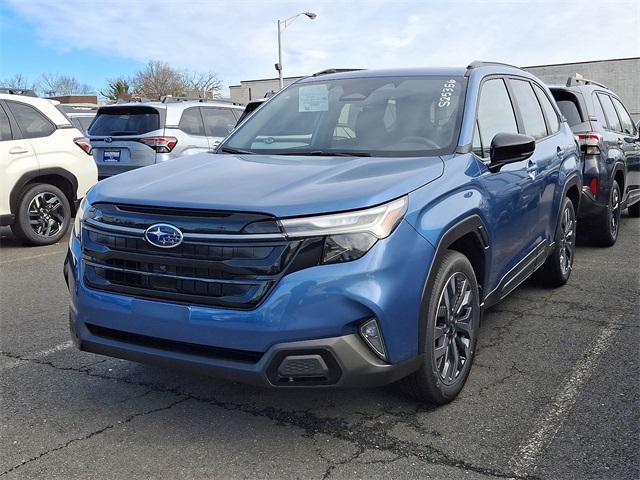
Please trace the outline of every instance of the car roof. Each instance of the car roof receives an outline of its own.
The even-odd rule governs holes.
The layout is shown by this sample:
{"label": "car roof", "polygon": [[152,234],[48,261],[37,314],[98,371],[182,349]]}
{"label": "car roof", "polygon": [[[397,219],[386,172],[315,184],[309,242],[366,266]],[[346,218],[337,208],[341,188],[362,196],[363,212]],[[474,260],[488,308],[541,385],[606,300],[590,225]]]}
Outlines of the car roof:
{"label": "car roof", "polygon": [[475,61],[465,67],[425,67],[403,68],[376,69],[364,70],[336,71],[332,70],[324,71],[302,79],[299,81],[304,83],[320,81],[326,79],[373,78],[410,76],[448,76],[457,77],[466,76],[473,72],[477,72],[482,76],[490,74],[505,74],[503,75],[515,74],[534,79],[535,76],[515,66],[500,63],[490,62],[481,62]]}
{"label": "car roof", "polygon": [[71,125],[65,115],[56,107],[56,103],[54,101],[44,98],[22,95],[8,94],[0,93],[0,100],[13,101],[19,102],[30,105],[34,107],[41,112],[57,125],[60,126],[64,126]]}
{"label": "car roof", "polygon": [[585,92],[590,93],[594,91],[603,91],[613,95],[617,97],[617,94],[608,88],[598,84],[589,84],[573,85],[569,86],[565,85],[556,85],[552,84],[548,85],[549,89],[554,90],[562,90],[572,92]]}

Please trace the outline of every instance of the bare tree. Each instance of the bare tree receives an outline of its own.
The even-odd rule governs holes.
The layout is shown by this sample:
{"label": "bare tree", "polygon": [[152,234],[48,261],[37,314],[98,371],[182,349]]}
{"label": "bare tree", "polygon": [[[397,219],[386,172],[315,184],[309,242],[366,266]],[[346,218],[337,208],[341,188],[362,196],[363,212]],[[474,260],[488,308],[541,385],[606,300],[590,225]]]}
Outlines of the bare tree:
{"label": "bare tree", "polygon": [[34,82],[31,82],[23,75],[19,73],[5,79],[0,80],[0,86],[13,89],[20,90],[36,90],[37,86]]}
{"label": "bare tree", "polygon": [[210,71],[203,72],[184,70],[181,75],[186,90],[189,95],[212,99],[219,97],[222,83],[214,72]]}
{"label": "bare tree", "polygon": [[82,94],[91,93],[93,90],[91,86],[87,84],[79,82],[75,77],[64,75],[45,73],[41,75],[40,89],[46,96],[56,96],[76,94]]}
{"label": "bare tree", "polygon": [[159,60],[153,60],[148,62],[144,69],[136,73],[133,79],[135,90],[138,95],[149,98],[159,98],[166,95],[178,96],[184,94],[185,90],[185,86],[181,74],[167,63]]}

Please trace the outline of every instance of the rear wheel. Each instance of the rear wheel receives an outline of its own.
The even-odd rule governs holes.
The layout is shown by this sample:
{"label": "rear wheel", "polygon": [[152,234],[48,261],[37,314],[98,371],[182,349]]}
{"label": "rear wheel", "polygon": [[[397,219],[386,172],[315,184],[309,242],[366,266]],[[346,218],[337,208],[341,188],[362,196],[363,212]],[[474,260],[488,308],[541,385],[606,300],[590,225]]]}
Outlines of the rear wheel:
{"label": "rear wheel", "polygon": [[553,250],[542,267],[539,269],[537,277],[544,283],[553,287],[558,287],[564,285],[568,280],[570,276],[574,259],[576,232],[576,219],[574,206],[571,200],[567,197],[565,197],[562,207],[560,220],[557,226]]}
{"label": "rear wheel", "polygon": [[601,216],[594,220],[593,225],[593,231],[594,239],[600,246],[611,246],[615,244],[618,236],[621,213],[621,192],[617,181],[614,179],[612,186],[606,212]]}
{"label": "rear wheel", "polygon": [[424,353],[422,366],[413,374],[402,380],[402,387],[409,394],[420,401],[439,405],[447,403],[454,399],[462,389],[470,371],[476,346],[480,315],[479,295],[476,277],[469,260],[459,252],[448,251],[439,266],[432,292],[428,300],[425,338],[421,338]]}
{"label": "rear wheel", "polygon": [[70,224],[71,216],[71,210],[69,202],[66,196],[58,187],[47,184],[28,185],[22,193],[19,202],[15,222],[11,227],[14,235],[26,243],[39,246],[53,244],[60,240],[66,232]]}

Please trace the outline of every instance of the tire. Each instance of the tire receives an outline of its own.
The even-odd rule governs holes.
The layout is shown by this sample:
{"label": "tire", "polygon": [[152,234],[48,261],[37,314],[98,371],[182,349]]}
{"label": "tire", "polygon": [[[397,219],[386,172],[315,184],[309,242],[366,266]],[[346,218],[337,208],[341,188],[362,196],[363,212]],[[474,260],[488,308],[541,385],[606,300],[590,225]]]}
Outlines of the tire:
{"label": "tire", "polygon": [[568,280],[570,276],[573,264],[575,250],[576,232],[576,222],[575,209],[571,200],[566,196],[562,204],[560,219],[556,229],[553,251],[537,273],[537,278],[543,283],[551,287],[559,287],[565,284]]}
{"label": "tire", "polygon": [[618,236],[620,224],[621,210],[620,201],[621,203],[621,191],[618,182],[614,180],[611,188],[607,210],[604,214],[594,219],[592,223],[592,232],[594,241],[599,245],[606,247],[613,246],[616,242]]}
{"label": "tire", "polygon": [[[438,405],[443,405],[453,400],[463,388],[471,368],[476,348],[480,317],[479,289],[474,271],[468,259],[461,253],[449,250],[445,254],[438,268],[432,291],[428,298],[425,338],[421,338],[424,355],[420,368],[415,372],[400,382],[401,389],[418,401]],[[454,310],[460,313],[452,316]],[[457,357],[458,365],[454,366]]]}
{"label": "tire", "polygon": [[636,218],[640,217],[640,201],[639,201],[634,204],[628,207],[628,212],[629,216]]}
{"label": "tire", "polygon": [[26,186],[20,196],[15,221],[11,228],[15,236],[25,243],[30,245],[41,246],[53,244],[59,241],[66,233],[69,227],[71,219],[71,209],[69,201],[65,195],[58,187],[48,184],[32,184]]}

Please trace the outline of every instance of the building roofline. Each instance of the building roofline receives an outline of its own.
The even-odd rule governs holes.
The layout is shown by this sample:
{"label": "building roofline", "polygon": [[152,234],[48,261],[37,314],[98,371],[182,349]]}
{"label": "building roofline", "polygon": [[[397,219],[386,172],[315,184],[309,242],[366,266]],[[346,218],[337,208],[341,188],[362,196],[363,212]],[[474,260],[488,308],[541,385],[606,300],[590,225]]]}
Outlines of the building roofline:
{"label": "building roofline", "polygon": [[640,60],[640,57],[624,57],[626,58],[603,59],[587,61],[573,62],[569,62],[550,64],[531,65],[529,66],[519,67],[524,69],[529,68],[545,67],[558,66],[562,66],[577,65],[595,63],[600,63],[616,61],[635,60]]}

